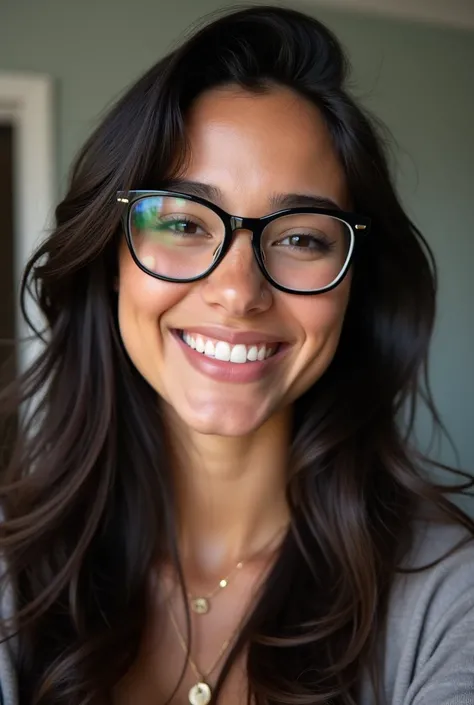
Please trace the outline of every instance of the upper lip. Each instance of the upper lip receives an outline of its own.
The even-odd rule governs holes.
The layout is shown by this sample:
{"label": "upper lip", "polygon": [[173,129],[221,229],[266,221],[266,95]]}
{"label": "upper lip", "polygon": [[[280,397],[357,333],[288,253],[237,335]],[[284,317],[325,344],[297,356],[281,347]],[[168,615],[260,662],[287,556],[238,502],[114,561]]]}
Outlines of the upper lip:
{"label": "upper lip", "polygon": [[278,343],[282,342],[282,338],[265,332],[255,331],[245,331],[215,326],[201,327],[192,326],[190,327],[184,327],[180,329],[188,333],[198,335],[204,338],[210,338],[226,342],[232,345],[240,344],[249,345],[261,343]]}

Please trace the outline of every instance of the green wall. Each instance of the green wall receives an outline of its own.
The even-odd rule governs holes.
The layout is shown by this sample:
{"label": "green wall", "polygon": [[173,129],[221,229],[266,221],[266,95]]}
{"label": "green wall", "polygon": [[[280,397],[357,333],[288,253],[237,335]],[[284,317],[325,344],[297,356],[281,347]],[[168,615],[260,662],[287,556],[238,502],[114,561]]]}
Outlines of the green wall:
{"label": "green wall", "polygon": [[[474,33],[355,14],[318,10],[313,2],[290,2],[290,6],[309,10],[328,23],[346,44],[354,65],[353,91],[387,123],[396,140],[397,176],[406,206],[435,251],[440,266],[440,293],[438,323],[431,358],[432,385],[441,414],[458,448],[463,465],[474,472],[474,178]],[[226,3],[209,0],[133,0],[82,0],[78,2],[59,0],[0,0],[0,70],[23,70],[50,74],[55,79],[56,99],[58,189],[63,190],[65,175],[74,153],[103,110],[125,86],[167,50],[193,21]],[[436,453],[447,461],[454,460],[446,442]],[[420,423],[420,439],[427,439],[427,430],[422,416]]]}

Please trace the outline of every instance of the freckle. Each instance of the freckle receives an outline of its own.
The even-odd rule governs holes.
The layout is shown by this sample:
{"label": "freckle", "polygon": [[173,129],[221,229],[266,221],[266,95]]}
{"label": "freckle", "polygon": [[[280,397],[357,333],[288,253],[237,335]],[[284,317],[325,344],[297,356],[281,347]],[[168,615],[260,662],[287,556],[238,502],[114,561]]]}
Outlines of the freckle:
{"label": "freckle", "polygon": [[141,258],[141,262],[146,268],[150,270],[154,270],[156,260],[154,256],[150,255]]}

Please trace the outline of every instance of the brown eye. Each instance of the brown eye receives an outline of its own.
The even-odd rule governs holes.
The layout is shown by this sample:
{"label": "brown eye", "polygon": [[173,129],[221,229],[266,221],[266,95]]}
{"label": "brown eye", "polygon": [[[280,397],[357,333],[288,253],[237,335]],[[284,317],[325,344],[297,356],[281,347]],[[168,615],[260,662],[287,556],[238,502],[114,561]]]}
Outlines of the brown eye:
{"label": "brown eye", "polygon": [[186,220],[177,220],[166,224],[169,229],[184,234],[193,235],[198,233],[199,227],[197,224],[190,220]]}
{"label": "brown eye", "polygon": [[310,250],[322,252],[326,252],[331,250],[333,243],[329,242],[326,238],[307,234],[293,234],[275,243],[276,246],[289,247],[295,249],[306,250]]}

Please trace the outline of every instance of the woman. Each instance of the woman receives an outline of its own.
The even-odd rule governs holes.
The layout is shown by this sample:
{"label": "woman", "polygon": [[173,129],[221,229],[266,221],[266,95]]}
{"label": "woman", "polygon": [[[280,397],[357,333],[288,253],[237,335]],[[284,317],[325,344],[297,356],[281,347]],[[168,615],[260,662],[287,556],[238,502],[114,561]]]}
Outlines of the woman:
{"label": "woman", "polygon": [[26,274],[47,321],[45,351],[8,398],[34,406],[23,426],[2,487],[5,516],[1,537],[6,583],[16,607],[4,602],[3,689],[5,703],[24,705],[141,705],[226,703],[465,705],[474,701],[474,524],[425,473],[427,465],[409,443],[413,415],[402,425],[401,410],[413,410],[425,366],[435,307],[435,281],[431,251],[396,199],[379,136],[369,118],[345,92],[346,62],[336,38],[317,21],[291,10],[263,7],[231,13],[201,29],[141,78],[113,108],[78,156],[67,195],[57,209],[57,227],[30,262]]}

